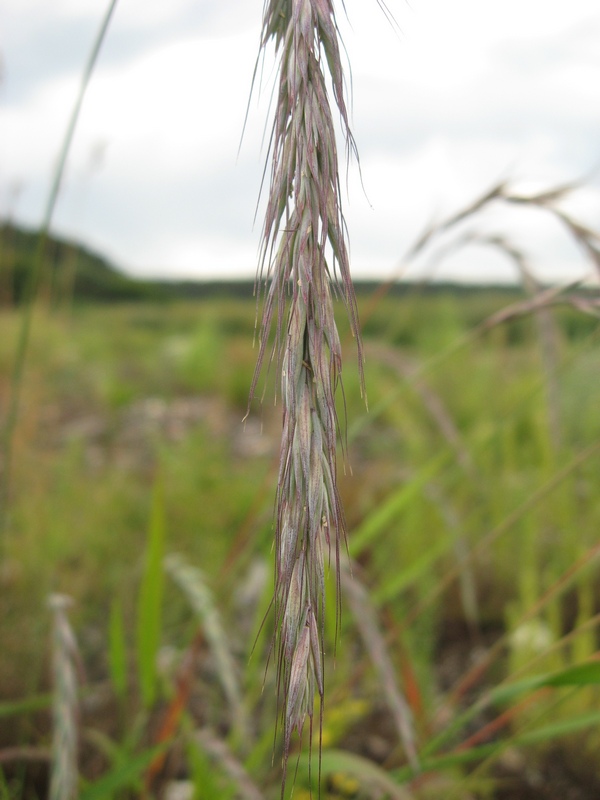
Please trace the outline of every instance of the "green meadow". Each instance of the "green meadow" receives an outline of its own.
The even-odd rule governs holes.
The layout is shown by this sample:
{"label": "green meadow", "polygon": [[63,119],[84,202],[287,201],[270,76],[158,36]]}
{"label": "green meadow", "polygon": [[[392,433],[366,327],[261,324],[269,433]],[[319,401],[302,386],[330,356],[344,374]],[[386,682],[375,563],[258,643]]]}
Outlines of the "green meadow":
{"label": "green meadow", "polygon": [[[368,409],[361,394],[354,344],[338,308],[344,356],[338,472],[348,531],[340,617],[336,619],[335,568],[328,577],[324,712],[311,723],[322,730],[322,755],[294,740],[290,760],[297,798],[309,797],[310,776],[326,798],[592,798],[600,796],[600,664],[598,657],[600,518],[600,330],[597,318],[564,305],[494,321],[493,314],[524,299],[516,290],[425,290],[415,286],[381,296],[369,290],[358,293],[365,348]],[[277,710],[272,632],[273,520],[281,426],[277,365],[273,363],[246,417],[248,393],[256,361],[254,300],[220,295],[204,299],[37,306],[32,320],[0,546],[0,798],[46,798],[55,700],[52,594],[72,598],[66,616],[78,648],[73,660],[76,683],[79,798],[162,797],[185,785],[189,798],[277,797],[280,791],[280,751],[272,752]],[[6,307],[0,317],[0,390],[5,413],[22,312]]]}

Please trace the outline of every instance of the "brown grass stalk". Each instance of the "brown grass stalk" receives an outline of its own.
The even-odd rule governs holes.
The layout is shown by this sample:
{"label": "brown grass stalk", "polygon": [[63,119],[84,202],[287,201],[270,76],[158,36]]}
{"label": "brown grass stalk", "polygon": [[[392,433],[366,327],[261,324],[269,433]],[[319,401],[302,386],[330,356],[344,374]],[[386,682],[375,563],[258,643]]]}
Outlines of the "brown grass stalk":
{"label": "brown grass stalk", "polygon": [[235,663],[231,650],[231,645],[212,595],[202,571],[188,563],[181,555],[173,554],[166,558],[164,567],[185,594],[201,623],[204,636],[214,660],[218,679],[221,684],[230,712],[232,725],[243,741],[248,735],[248,722]]}
{"label": "brown grass stalk", "polygon": [[397,682],[395,672],[385,640],[379,626],[376,613],[367,590],[350,571],[349,567],[344,566],[342,573],[343,585],[355,620],[366,650],[376,671],[402,745],[410,764],[415,771],[419,771],[419,761],[416,748],[413,720],[410,708]]}

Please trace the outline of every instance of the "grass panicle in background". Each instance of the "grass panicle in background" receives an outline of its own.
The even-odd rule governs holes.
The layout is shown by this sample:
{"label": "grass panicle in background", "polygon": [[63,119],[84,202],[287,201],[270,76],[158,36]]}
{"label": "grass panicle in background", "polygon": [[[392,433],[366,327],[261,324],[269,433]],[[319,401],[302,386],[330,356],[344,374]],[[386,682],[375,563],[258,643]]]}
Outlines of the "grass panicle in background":
{"label": "grass panicle in background", "polygon": [[320,696],[321,729],[324,688],[323,663],[325,583],[325,560],[332,550],[340,585],[340,543],[345,537],[344,516],[338,492],[336,470],[337,422],[335,398],[342,367],[341,347],[332,305],[333,282],[338,272],[353,334],[357,339],[362,372],[362,360],[356,300],[352,286],[341,205],[337,145],[325,74],[327,67],[348,148],[355,151],[344,96],[343,76],[335,13],[331,0],[269,0],[265,5],[261,46],[264,50],[272,39],[280,58],[275,117],[270,143],[271,177],[263,234],[259,276],[267,279],[257,367],[251,390],[251,400],[266,355],[273,316],[277,319],[276,353],[271,354],[281,371],[283,423],[277,491],[276,540],[275,622],[278,642],[276,652],[283,735],[283,788],[293,729],[301,733],[308,714],[312,740],[314,695]]}
{"label": "grass panicle in background", "polygon": [[139,682],[143,705],[149,709],[154,704],[157,694],[157,655],[159,648],[162,623],[162,601],[164,589],[163,564],[165,541],[164,494],[162,479],[159,477],[155,482],[149,526],[144,568],[138,597],[137,632],[136,642]]}
{"label": "grass panicle in background", "polygon": [[77,647],[74,634],[67,618],[67,610],[73,602],[65,595],[53,594],[47,601],[53,616],[53,641],[52,652],[53,674],[53,725],[51,779],[49,796],[50,800],[75,800],[77,796],[78,772],[78,686],[76,665],[77,657]]}

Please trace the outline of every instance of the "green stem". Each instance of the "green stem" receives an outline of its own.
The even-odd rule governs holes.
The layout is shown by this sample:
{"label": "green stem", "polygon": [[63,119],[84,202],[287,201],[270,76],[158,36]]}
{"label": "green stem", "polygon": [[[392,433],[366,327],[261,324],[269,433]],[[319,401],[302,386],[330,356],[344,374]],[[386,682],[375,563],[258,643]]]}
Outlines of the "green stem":
{"label": "green stem", "polygon": [[36,249],[23,296],[23,313],[11,379],[9,403],[2,437],[1,450],[3,469],[0,478],[0,552],[8,520],[8,506],[12,463],[14,434],[18,420],[25,362],[30,339],[34,304],[42,272],[44,251],[49,229],[64,175],[65,168],[86,91],[111,19],[118,0],[110,0],[84,69],[77,98],[66,129],[45,208]]}

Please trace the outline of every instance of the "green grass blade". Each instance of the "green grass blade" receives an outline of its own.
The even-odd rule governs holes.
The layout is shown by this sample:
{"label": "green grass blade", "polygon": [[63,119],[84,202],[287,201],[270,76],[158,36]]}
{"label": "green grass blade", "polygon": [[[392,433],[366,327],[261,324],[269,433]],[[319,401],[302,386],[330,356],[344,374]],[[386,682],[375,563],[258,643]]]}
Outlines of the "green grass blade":
{"label": "green grass blade", "polygon": [[596,684],[600,684],[600,661],[592,661],[568,668],[557,673],[553,673],[547,680],[547,685],[556,687],[563,686],[582,686]]}
{"label": "green grass blade", "polygon": [[490,695],[491,702],[502,703],[510,700],[517,695],[527,691],[534,691],[540,688],[549,687],[579,687],[600,684],[600,661],[592,661],[574,666],[557,672],[535,676],[493,690]]}
{"label": "green grass blade", "polygon": [[554,740],[600,724],[600,711],[591,713],[574,716],[567,719],[537,729],[517,737],[515,741],[517,745],[531,745]]}
{"label": "green grass blade", "polygon": [[80,791],[79,800],[114,800],[117,792],[123,789],[136,787],[141,777],[154,758],[168,747],[171,742],[166,742],[124,762],[120,762],[118,766],[108,772],[99,780],[87,786]]}
{"label": "green grass blade", "polygon": [[109,624],[109,642],[108,661],[111,680],[117,695],[122,699],[126,695],[127,687],[127,651],[124,628],[122,609],[120,602],[116,598],[111,605]]}
{"label": "green grass blade", "polygon": [[381,584],[380,588],[373,590],[372,595],[374,602],[379,606],[391,601],[406,588],[426,573],[434,562],[452,548],[453,543],[452,538],[448,537],[441,540],[429,549],[420,557],[406,568],[401,570],[398,574],[391,574],[390,579]]}
{"label": "green grass blade", "polygon": [[0,703],[0,719],[8,717],[45,709],[51,706],[53,698],[52,694],[42,694],[16,701],[4,702]]}
{"label": "green grass blade", "polygon": [[[324,777],[333,773],[341,773],[353,776],[367,792],[367,796],[388,797],[392,800],[410,800],[413,796],[394,779],[391,774],[375,763],[354,753],[347,752],[340,750],[324,750],[321,756],[321,772]],[[303,755],[300,760],[299,765],[308,776],[309,764],[309,759],[307,755]],[[314,770],[314,763],[311,769]]]}
{"label": "green grass blade", "polygon": [[553,673],[548,673],[529,677],[522,680],[492,689],[485,697],[461,714],[455,717],[449,727],[428,742],[421,754],[425,757],[435,752],[449,740],[458,735],[462,728],[486,707],[506,704],[521,694],[537,691],[542,688],[577,687],[600,684],[600,661],[593,661],[578,665]]}
{"label": "green grass blade", "polygon": [[[569,719],[547,725],[517,736],[511,737],[509,741],[488,743],[480,746],[423,759],[421,766],[423,772],[437,771],[471,763],[499,755],[509,743],[513,747],[524,747],[551,741],[600,724],[600,711],[571,717]],[[391,773],[397,781],[408,781],[412,776],[412,772],[409,767],[404,767]]]}
{"label": "green grass blade", "polygon": [[154,489],[144,570],[138,599],[137,620],[137,654],[140,689],[144,707],[149,708],[156,698],[156,686],[157,680],[156,657],[160,641],[161,625],[161,611],[164,583],[163,567],[165,531],[163,483],[158,477]]}
{"label": "green grass blade", "polygon": [[410,480],[390,495],[384,503],[370,514],[354,532],[349,540],[349,551],[351,556],[355,557],[392,523],[420,491],[427,482],[432,479],[447,462],[450,456],[449,452],[445,452],[431,460]]}

